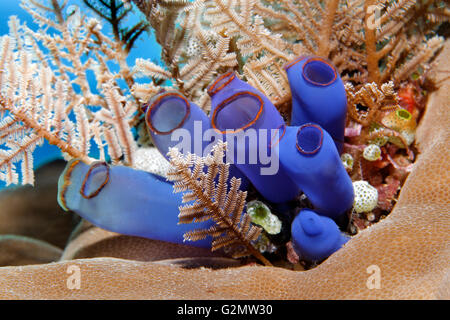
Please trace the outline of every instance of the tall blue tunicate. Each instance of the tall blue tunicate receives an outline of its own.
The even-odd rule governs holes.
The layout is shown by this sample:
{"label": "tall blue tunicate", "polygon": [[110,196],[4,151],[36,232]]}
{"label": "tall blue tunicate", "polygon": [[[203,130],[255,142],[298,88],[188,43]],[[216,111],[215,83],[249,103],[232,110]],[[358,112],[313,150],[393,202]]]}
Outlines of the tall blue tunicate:
{"label": "tall blue tunicate", "polygon": [[338,250],[350,239],[348,237],[342,234],[334,221],[330,218],[318,215],[316,212],[308,209],[302,209],[299,214],[295,217],[291,226],[291,239],[293,247],[296,252],[302,259],[312,261],[319,261],[325,259]]}
{"label": "tall blue tunicate", "polygon": [[[174,194],[172,185],[163,178],[153,174],[123,166],[110,166],[103,162],[98,162],[88,166],[76,158],[69,162],[59,179],[58,188],[58,201],[61,207],[66,210],[71,210],[95,225],[104,229],[123,234],[176,243],[183,243],[183,234],[193,229],[191,224],[178,224],[179,207],[182,203],[182,194]],[[208,238],[203,240],[186,243],[199,247],[210,248],[212,239]],[[195,225],[200,228],[207,228],[213,225],[213,221],[209,220]]]}
{"label": "tall blue tunicate", "polygon": [[306,195],[317,211],[321,214],[329,217],[335,219],[352,207],[354,198],[352,181],[345,169],[339,155],[335,145],[330,135],[317,124],[305,124],[299,127],[288,126],[284,135],[278,145],[280,157],[280,166],[295,182],[298,186]]}
{"label": "tall blue tunicate", "polygon": [[[169,160],[167,154],[170,147],[178,147],[182,154],[192,153],[201,156],[205,156],[211,152],[213,146],[221,136],[216,134],[212,129],[209,118],[201,108],[186,98],[179,92],[173,90],[162,92],[156,95],[148,102],[145,117],[148,130],[154,144],[161,153]],[[239,170],[236,166],[230,165],[230,177],[241,178],[241,189],[245,190],[249,184],[248,179]]]}
{"label": "tall blue tunicate", "polygon": [[294,199],[299,193],[299,189],[289,176],[279,165],[278,154],[273,147],[284,133],[285,123],[278,111],[268,98],[249,84],[239,79],[235,73],[230,72],[221,76],[208,88],[208,92],[211,97],[211,125],[219,133],[223,135],[223,140],[227,142],[232,155],[227,154],[231,160],[247,177],[264,198],[275,203],[285,202]]}
{"label": "tall blue tunicate", "polygon": [[340,154],[343,148],[347,109],[347,100],[344,84],[334,66],[328,61],[319,57],[311,56],[304,56],[296,59],[286,65],[285,68],[288,78],[292,94],[292,106],[291,121],[290,125],[297,126],[307,123],[317,123],[331,135]]}
{"label": "tall blue tunicate", "polygon": [[194,153],[200,156],[204,156],[204,153],[211,150],[206,150],[210,143],[214,143],[215,141],[210,142],[203,139],[205,131],[211,128],[209,118],[198,106],[187,99],[180,93],[176,91],[164,91],[152,97],[148,104],[145,117],[148,130],[154,144],[161,153],[168,159],[168,152],[170,147],[178,146],[181,153]]}

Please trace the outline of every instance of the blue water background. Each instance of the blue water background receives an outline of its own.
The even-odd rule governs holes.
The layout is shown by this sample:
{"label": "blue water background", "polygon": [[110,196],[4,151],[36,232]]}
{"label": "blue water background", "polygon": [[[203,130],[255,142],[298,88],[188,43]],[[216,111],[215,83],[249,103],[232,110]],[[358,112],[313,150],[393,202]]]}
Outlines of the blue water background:
{"label": "blue water background", "polygon": [[[20,1],[0,0],[0,35],[9,34],[8,22],[10,15],[16,15],[21,22],[26,22],[27,26],[34,30],[38,30],[38,26],[27,12],[20,7]],[[130,66],[133,66],[136,58],[143,58],[150,59],[155,62],[159,62],[161,49],[155,40],[154,35],[147,33],[143,33],[135,43],[134,47],[131,51],[127,60]],[[45,142],[41,147],[37,147],[34,153],[34,170],[45,164],[56,159],[63,159],[58,148]],[[79,6],[82,12],[91,16],[95,16],[83,3],[81,0],[69,0],[68,6],[73,5]],[[143,17],[135,7],[134,13],[129,14],[128,19],[125,23],[132,25],[138,22]],[[91,88],[96,88],[96,82],[93,74],[88,74],[88,78]],[[110,34],[110,27],[106,22],[102,21],[103,29],[104,33]],[[0,180],[0,189],[5,188],[5,183]]]}

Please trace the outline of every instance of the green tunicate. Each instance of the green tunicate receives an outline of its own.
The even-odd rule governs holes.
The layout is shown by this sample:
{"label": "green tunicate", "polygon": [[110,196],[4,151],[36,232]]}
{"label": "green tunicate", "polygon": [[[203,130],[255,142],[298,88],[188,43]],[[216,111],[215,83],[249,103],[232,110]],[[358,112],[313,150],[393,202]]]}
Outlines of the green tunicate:
{"label": "green tunicate", "polygon": [[397,117],[403,120],[410,120],[412,116],[409,111],[408,111],[404,109],[400,109],[396,111],[396,113]]}
{"label": "green tunicate", "polygon": [[264,203],[260,201],[255,200],[247,203],[247,212],[251,218],[252,222],[253,223],[260,226],[269,234],[274,235],[280,233],[282,224],[278,217],[276,215],[272,214],[270,210]]}

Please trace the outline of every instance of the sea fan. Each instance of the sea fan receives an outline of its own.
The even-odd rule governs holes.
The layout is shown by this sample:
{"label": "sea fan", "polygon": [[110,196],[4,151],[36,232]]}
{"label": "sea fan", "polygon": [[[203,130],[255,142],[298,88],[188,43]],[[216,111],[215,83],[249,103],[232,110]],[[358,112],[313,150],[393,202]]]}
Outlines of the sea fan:
{"label": "sea fan", "polygon": [[272,265],[260,252],[253,247],[252,242],[258,238],[262,229],[251,224],[251,218],[247,213],[243,213],[247,193],[238,189],[241,183],[240,179],[231,178],[228,187],[229,164],[223,162],[226,143],[220,142],[214,146],[211,154],[203,158],[192,154],[182,155],[177,148],[173,148],[169,151],[170,161],[172,168],[167,174],[168,180],[174,181],[174,192],[183,192],[183,203],[190,203],[180,208],[179,223],[186,223],[199,222],[212,219],[217,223],[208,229],[199,229],[188,232],[184,235],[184,239],[190,241],[202,240],[208,236],[213,237],[212,246],[213,251],[223,248],[228,249],[235,258],[246,256],[250,254],[257,258],[266,265]]}

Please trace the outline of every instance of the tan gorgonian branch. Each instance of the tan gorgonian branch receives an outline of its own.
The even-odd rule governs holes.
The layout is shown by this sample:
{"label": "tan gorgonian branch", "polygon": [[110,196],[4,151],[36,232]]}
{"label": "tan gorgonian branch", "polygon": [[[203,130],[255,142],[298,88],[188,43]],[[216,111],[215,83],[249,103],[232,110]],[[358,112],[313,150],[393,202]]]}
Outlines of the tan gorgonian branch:
{"label": "tan gorgonian branch", "polygon": [[[364,24],[362,30],[364,29],[367,67],[367,81],[376,83],[380,85],[385,82],[393,80],[397,86],[419,68],[429,61],[442,46],[443,38],[436,36],[427,40],[426,36],[443,20],[449,20],[450,14],[438,22],[428,19],[427,17],[444,12],[441,7],[444,2],[429,1],[399,0],[383,4],[375,0],[364,0]],[[385,68],[380,67],[382,60],[387,64]]]}
{"label": "tan gorgonian branch", "polygon": [[[336,65],[344,80],[351,81],[357,88],[367,82],[374,82],[379,85],[393,80],[396,88],[420,67],[427,63],[441,46],[442,39],[438,38],[424,42],[425,37],[437,24],[413,23],[427,16],[439,15],[439,21],[447,19],[446,12],[439,4],[433,5],[430,0],[415,4],[410,0],[391,1],[383,6],[378,1],[366,0],[335,0],[326,2],[299,0],[294,1],[242,0],[197,0],[191,5],[185,7],[183,11],[192,16],[188,21],[201,21],[200,27],[206,32],[225,36],[231,39],[230,49],[235,53],[237,61],[236,67],[242,72],[245,80],[265,94],[279,107],[289,102],[290,98],[289,84],[282,66],[298,55],[310,54],[319,55],[329,59]],[[208,56],[208,47],[199,47],[192,51],[189,42],[180,56],[186,56],[189,65],[189,57]],[[185,80],[177,74],[177,80],[187,96],[195,100],[205,97],[196,89],[183,87]],[[207,62],[198,60],[194,67],[204,70],[208,68]],[[197,32],[196,28],[185,28],[186,39]],[[152,11],[154,16],[158,16],[159,6],[155,4]],[[143,7],[145,3],[155,3],[149,1],[139,1]],[[199,88],[207,85],[202,80]],[[192,26],[191,22],[183,26]],[[417,45],[409,45],[412,41]]]}
{"label": "tan gorgonian branch", "polygon": [[[66,141],[62,140],[58,135],[58,131],[51,131],[45,128],[47,123],[40,124],[36,119],[31,118],[28,113],[21,110],[13,105],[12,101],[7,99],[0,94],[0,113],[5,112],[9,112],[10,116],[6,122],[0,123],[0,132],[4,131],[8,125],[8,127],[14,126],[14,134],[10,130],[7,136],[1,139],[0,144],[10,149],[6,151],[4,149],[0,154],[0,172],[5,178],[6,184],[15,184],[19,183],[18,178],[11,178],[17,175],[13,163],[22,161],[22,184],[34,184],[33,163],[33,159],[32,154],[36,146],[42,144],[44,138],[49,144],[54,145],[60,148],[62,152],[66,153],[73,158],[78,157],[88,164],[93,160]],[[21,136],[20,141],[16,138]]]}
{"label": "tan gorgonian branch", "polygon": [[[188,223],[205,221],[211,219],[216,223],[208,229],[199,229],[188,232],[183,236],[187,240],[194,241],[203,239],[210,235],[213,239],[212,244],[212,251],[225,247],[233,252],[233,256],[237,258],[251,254],[267,266],[272,264],[250,243],[257,239],[262,231],[259,227],[252,225],[250,216],[243,212],[245,206],[246,192],[239,190],[241,181],[232,176],[228,187],[229,165],[223,162],[226,143],[220,141],[213,147],[212,154],[203,158],[192,154],[182,155],[175,147],[169,151],[170,161],[172,168],[167,174],[167,179],[174,182],[174,192],[183,192],[183,203],[190,203],[180,208],[179,223]],[[203,169],[207,166],[207,172]]]}
{"label": "tan gorgonian branch", "polygon": [[[77,112],[78,123],[72,122],[65,111],[68,99],[67,84],[63,79],[57,79],[50,68],[38,63],[30,48],[23,45],[24,41],[21,34],[22,30],[13,18],[10,24],[12,30],[11,34],[17,37],[3,36],[0,40],[1,53],[0,62],[0,146],[2,150],[0,157],[0,179],[5,180],[7,184],[34,184],[33,163],[33,151],[46,140],[51,144],[58,146],[67,157],[79,157],[87,162],[91,161],[87,153],[80,151],[89,148],[89,133],[81,112]],[[22,175],[20,181],[16,168],[17,163],[22,165]]]}
{"label": "tan gorgonian branch", "polygon": [[[118,57],[115,43],[101,33],[98,21],[84,17],[74,18],[56,23],[47,18],[44,8],[33,6],[34,2],[24,3],[34,18],[44,26],[47,22],[57,32],[50,34],[44,27],[35,32],[23,25],[13,16],[9,23],[11,34],[0,38],[0,94],[2,98],[0,109],[0,179],[10,184],[33,184],[33,152],[36,146],[41,145],[45,140],[61,149],[65,158],[80,158],[89,163],[93,160],[90,156],[92,145],[96,144],[100,152],[100,159],[104,161],[106,149],[114,162],[133,166],[135,144],[130,125],[133,121],[137,109],[136,98],[125,95],[115,82],[119,79],[125,79],[131,74],[126,65],[121,67],[119,73],[112,73],[107,65],[108,61],[125,61],[123,56]],[[93,93],[87,79],[87,73],[92,71],[98,81],[98,93]],[[61,13],[64,6],[54,6],[54,11]],[[19,163],[22,167],[22,176],[15,168]],[[56,0],[51,4],[61,3]]]}
{"label": "tan gorgonian branch", "polygon": [[102,111],[103,119],[108,118],[113,126],[117,135],[118,140],[125,156],[126,165],[133,166],[134,162],[134,155],[136,148],[136,144],[129,125],[128,120],[132,116],[133,110],[129,107],[132,105],[128,102],[125,106],[125,98],[121,96],[113,81],[111,81],[104,86],[105,97],[109,107],[110,111],[108,112],[105,110]]}
{"label": "tan gorgonian branch", "polygon": [[174,88],[181,92],[189,99],[196,102],[205,110],[209,109],[209,99],[205,89],[216,76],[229,69],[237,66],[237,61],[235,53],[230,52],[231,40],[228,36],[209,30],[204,29],[201,23],[201,6],[184,1],[160,1],[145,5],[141,3],[137,4],[145,14],[155,32],[157,42],[162,46],[161,60],[166,64],[163,68],[148,60],[138,59],[133,70],[136,77],[150,77],[153,83],[145,85],[135,84],[133,88],[143,103],[154,94],[156,88],[160,89],[162,83],[166,80],[171,80]]}

